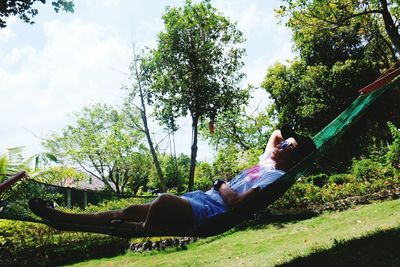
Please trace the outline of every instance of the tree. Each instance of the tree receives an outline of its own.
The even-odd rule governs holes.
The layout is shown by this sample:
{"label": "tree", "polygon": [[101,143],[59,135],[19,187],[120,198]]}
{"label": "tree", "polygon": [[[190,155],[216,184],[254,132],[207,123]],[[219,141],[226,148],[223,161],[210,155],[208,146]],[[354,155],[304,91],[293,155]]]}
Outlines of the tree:
{"label": "tree", "polygon": [[389,145],[388,150],[386,154],[386,159],[389,164],[398,169],[400,169],[400,128],[398,128],[393,124],[394,123],[388,122],[388,126],[393,139],[392,143]]}
{"label": "tree", "polygon": [[[100,180],[105,184],[106,188],[122,194],[126,191],[128,187],[134,192],[142,185],[146,185],[150,166],[148,155],[146,149],[141,141],[143,137],[142,133],[127,126],[127,119],[125,115],[114,108],[106,105],[97,104],[90,107],[86,107],[79,113],[75,114],[76,121],[75,125],[70,125],[64,128],[61,135],[53,134],[49,139],[44,142],[44,146],[66,163],[77,165],[89,174]],[[137,115],[136,121],[140,121]]]}
{"label": "tree", "polygon": [[192,131],[191,164],[189,178],[189,190],[193,190],[194,175],[197,153],[198,123],[202,120],[214,120],[220,112],[226,111],[248,100],[248,91],[239,89],[238,83],[244,75],[240,70],[243,64],[241,58],[245,51],[238,45],[243,42],[242,33],[236,29],[236,25],[223,16],[206,0],[198,4],[193,4],[188,0],[183,7],[172,8],[168,7],[163,17],[165,28],[158,36],[157,48],[152,50],[145,64],[147,79],[152,91],[150,103],[154,101],[157,118],[171,129],[176,130],[176,118],[189,114],[192,120]]}
{"label": "tree", "polygon": [[[0,28],[6,28],[6,19],[11,16],[18,16],[22,21],[26,23],[33,24],[34,22],[32,18],[38,14],[38,10],[32,7],[35,2],[40,2],[45,5],[46,0],[4,0],[0,2]],[[51,2],[54,9],[57,13],[61,10],[67,12],[74,13],[74,5],[73,0],[59,0]]]}
{"label": "tree", "polygon": [[232,145],[226,145],[218,150],[215,161],[213,163],[213,169],[215,177],[229,181],[235,177],[241,171],[255,165],[259,163],[259,157],[265,149],[258,149],[254,148],[249,150],[244,151],[239,149],[238,146]]}
{"label": "tree", "polygon": [[215,176],[213,170],[212,165],[206,162],[199,162],[195,173],[195,188],[198,190],[206,191],[210,189],[211,188],[216,177]]}
{"label": "tree", "polygon": [[[396,60],[396,54],[400,52],[400,40],[399,27],[400,11],[398,1],[379,0],[365,1],[358,1],[338,0],[334,1],[320,0],[307,1],[305,0],[285,0],[285,4],[278,10],[278,14],[288,17],[287,25],[294,31],[294,37],[297,47],[300,51],[312,54],[312,50],[306,48],[307,44],[313,43],[318,46],[322,44],[311,40],[312,39],[325,36],[331,38],[335,42],[330,42],[336,46],[335,52],[345,55],[353,52],[350,50],[357,50],[357,46],[361,42],[363,42],[362,46],[371,46],[377,49],[371,53],[378,53],[382,57],[387,57],[388,55]],[[344,42],[349,49],[343,49]],[[355,46],[348,46],[352,41]]]}
{"label": "tree", "polygon": [[23,170],[31,173],[31,175],[35,175],[41,171],[41,164],[47,164],[51,162],[57,162],[57,158],[50,153],[38,153],[27,158],[24,157],[23,154],[25,147],[21,146],[22,147],[17,147],[7,148],[4,154],[0,154],[0,182],[19,172]]}
{"label": "tree", "polygon": [[0,182],[4,181],[5,180],[11,176],[22,170],[28,170],[29,168],[22,154],[24,148],[22,147],[12,147],[14,148],[10,148],[6,149],[5,153],[0,155]]}
{"label": "tree", "polygon": [[330,67],[322,64],[316,65],[309,65],[301,59],[296,59],[288,66],[278,63],[268,69],[265,79],[262,85],[270,95],[274,102],[273,107],[277,115],[279,123],[291,122],[296,129],[306,134],[314,134],[324,127],[355,99],[358,94],[358,89],[372,81],[372,78],[377,76],[377,70],[370,64],[362,59],[356,60],[337,61],[334,65]]}
{"label": "tree", "polygon": [[[146,103],[148,99],[149,89],[144,80],[144,76],[142,66],[142,56],[137,54],[134,45],[133,50],[133,60],[131,64],[130,69],[131,74],[130,77],[132,81],[131,86],[126,88],[128,92],[124,105],[124,111],[130,120],[130,126],[144,133],[145,135],[156,170],[159,181],[161,191],[165,192],[167,188],[166,187],[164,181],[164,177],[158,157],[156,149],[155,149],[148,124],[148,117],[147,112]],[[139,110],[142,123],[141,124],[135,123],[136,119],[133,108]],[[140,102],[140,106],[134,105],[134,100],[138,95]]]}
{"label": "tree", "polygon": [[269,137],[269,135],[272,131],[273,125],[272,116],[265,111],[259,112],[257,107],[250,115],[245,111],[245,106],[241,106],[233,110],[226,111],[215,119],[215,130],[214,135],[210,133],[208,125],[202,124],[201,127],[201,133],[204,138],[208,139],[210,144],[218,147],[220,145],[224,146],[231,145],[237,145],[242,150],[249,150],[255,148],[264,149]]}
{"label": "tree", "polygon": [[[176,156],[169,154],[159,155],[161,165],[164,175],[164,179],[165,185],[168,190],[178,194],[188,189],[187,188],[188,175],[190,167],[190,159],[187,155],[183,154]],[[149,185],[153,188],[160,188],[159,181],[154,173],[150,173],[150,180]]]}
{"label": "tree", "polygon": [[49,166],[49,167],[40,172],[40,174],[35,177],[35,179],[43,182],[52,184],[60,186],[69,186],[72,181],[73,183],[85,180],[88,176],[87,173],[84,173],[72,167],[64,166]]}
{"label": "tree", "polygon": [[[287,26],[293,30],[294,49],[299,53],[299,57],[287,64],[278,64],[268,69],[263,86],[274,100],[274,110],[280,123],[291,122],[301,132],[312,135],[320,130],[350,104],[358,95],[357,90],[376,79],[382,71],[389,68],[397,59],[397,52],[395,44],[385,29],[385,22],[380,12],[384,12],[384,1],[318,1],[288,0],[277,13],[287,18]],[[341,143],[331,150],[328,157],[320,161],[319,168],[324,171],[344,171],[351,158],[370,154],[373,148],[382,146],[389,137],[387,132],[380,130],[386,126],[386,120],[399,121],[399,91],[392,90],[376,101],[363,118],[341,138]],[[393,17],[397,17],[398,8],[396,3],[390,2]]]}

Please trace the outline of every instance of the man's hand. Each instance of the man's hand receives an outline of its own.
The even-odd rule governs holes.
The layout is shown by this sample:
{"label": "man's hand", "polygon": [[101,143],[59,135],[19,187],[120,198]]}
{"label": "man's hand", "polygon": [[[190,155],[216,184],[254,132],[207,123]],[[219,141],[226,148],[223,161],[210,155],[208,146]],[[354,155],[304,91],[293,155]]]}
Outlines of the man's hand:
{"label": "man's hand", "polygon": [[222,184],[219,190],[220,194],[224,201],[229,207],[233,207],[237,205],[245,200],[255,193],[260,189],[259,187],[252,189],[251,189],[244,193],[240,195],[232,189],[230,188],[228,184],[224,183],[226,184]]}

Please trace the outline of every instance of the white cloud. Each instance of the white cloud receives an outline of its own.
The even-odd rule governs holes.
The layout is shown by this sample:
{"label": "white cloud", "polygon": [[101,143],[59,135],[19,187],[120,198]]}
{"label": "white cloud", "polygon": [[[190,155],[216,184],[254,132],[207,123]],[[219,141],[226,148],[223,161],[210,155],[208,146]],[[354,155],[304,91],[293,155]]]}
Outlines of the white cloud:
{"label": "white cloud", "polygon": [[7,42],[11,40],[16,36],[14,32],[9,28],[2,28],[4,29],[0,29],[0,42],[5,43],[3,42]]}
{"label": "white cloud", "polygon": [[31,47],[26,47],[22,48],[13,48],[10,52],[6,54],[1,57],[0,62],[1,65],[9,65],[11,66],[19,64],[26,64],[26,63],[31,61],[33,56],[34,58],[36,55],[36,51]]}
{"label": "white cloud", "polygon": [[106,8],[117,8],[123,5],[123,0],[91,0],[90,3],[92,5],[98,5],[102,6]]}
{"label": "white cloud", "polygon": [[249,2],[245,0],[240,0],[224,1],[220,0],[215,2],[215,5],[218,9],[223,11],[223,14],[238,22],[238,27],[244,32],[248,35],[256,33],[273,31],[277,27],[276,23],[277,21],[274,15],[274,11],[272,7],[274,3]]}
{"label": "white cloud", "polygon": [[115,71],[115,69],[127,70],[130,62],[130,51],[129,44],[114,34],[110,29],[97,27],[96,25],[77,20],[66,24],[55,20],[43,24],[46,42],[42,50],[36,50],[31,47],[15,48],[3,55],[0,66],[0,95],[5,96],[6,101],[0,107],[1,114],[12,114],[12,119],[4,116],[0,119],[1,125],[8,125],[7,129],[1,132],[0,148],[7,146],[23,145],[13,137],[17,133],[25,132],[23,140],[30,144],[34,138],[30,131],[40,135],[45,135],[64,126],[67,121],[66,114],[79,110],[83,106],[97,102],[103,102],[111,104],[119,104],[121,93],[120,86],[127,81],[127,77]]}

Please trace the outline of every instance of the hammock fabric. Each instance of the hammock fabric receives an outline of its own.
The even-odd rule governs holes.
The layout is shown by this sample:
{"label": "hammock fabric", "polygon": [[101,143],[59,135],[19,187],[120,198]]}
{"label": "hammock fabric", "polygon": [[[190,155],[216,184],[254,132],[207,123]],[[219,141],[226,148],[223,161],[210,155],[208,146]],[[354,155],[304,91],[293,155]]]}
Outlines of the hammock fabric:
{"label": "hammock fabric", "polygon": [[[301,175],[318,159],[324,155],[327,150],[336,144],[346,130],[357,120],[362,116],[370,105],[381,95],[386,91],[397,86],[397,82],[388,83],[400,74],[400,68],[399,68],[368,86],[360,90],[361,95],[345,110],[341,114],[322,130],[313,137],[317,149],[306,158],[288,171],[288,172],[276,181],[255,194],[244,202],[224,213],[216,216],[208,220],[197,228],[188,232],[164,232],[160,233],[141,230],[134,230],[130,228],[63,223],[55,222],[39,219],[31,213],[29,214],[21,212],[8,211],[6,203],[12,204],[11,200],[5,201],[2,195],[7,192],[6,188],[10,189],[10,185],[25,176],[21,172],[18,176],[0,184],[0,218],[35,222],[42,223],[61,230],[99,233],[127,238],[132,237],[173,236],[183,236],[206,237],[220,234],[236,226],[250,217],[259,210],[273,203],[282,196]],[[18,183],[23,184],[28,181]]]}

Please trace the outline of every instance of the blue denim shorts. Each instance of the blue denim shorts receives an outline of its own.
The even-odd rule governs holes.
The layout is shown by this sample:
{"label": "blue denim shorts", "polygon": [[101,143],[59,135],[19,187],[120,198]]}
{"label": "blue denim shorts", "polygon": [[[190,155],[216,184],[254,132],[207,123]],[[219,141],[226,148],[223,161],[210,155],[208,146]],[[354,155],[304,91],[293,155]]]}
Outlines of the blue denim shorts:
{"label": "blue denim shorts", "polygon": [[192,209],[192,213],[196,227],[200,225],[210,218],[217,215],[225,212],[226,208],[219,203],[214,200],[208,195],[202,191],[198,190],[199,191],[190,192],[183,194],[181,197],[188,200],[190,202]]}

